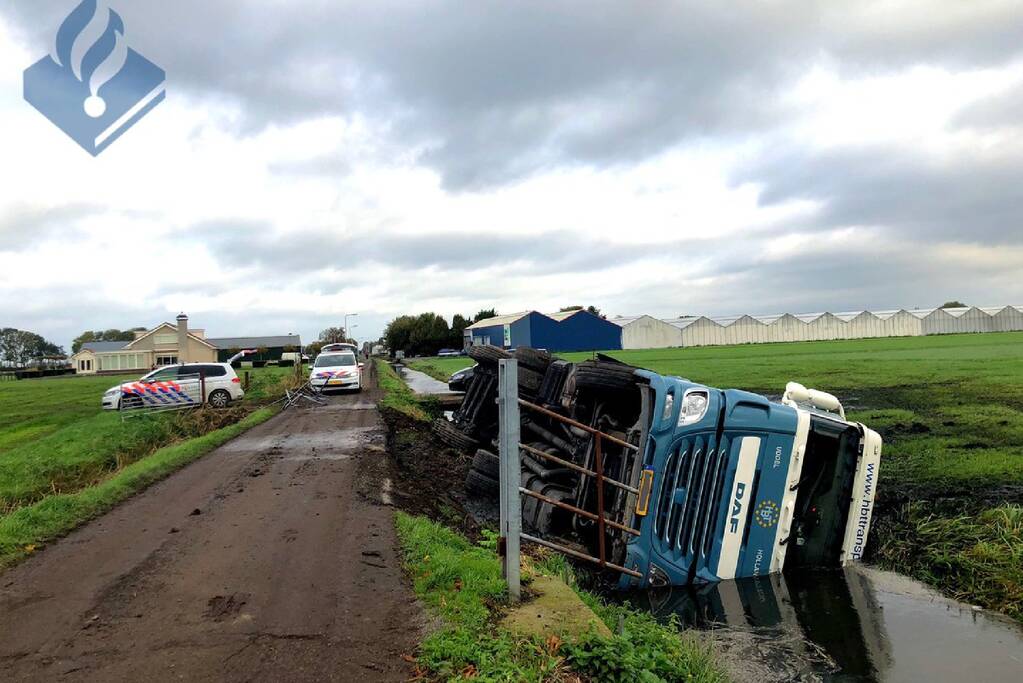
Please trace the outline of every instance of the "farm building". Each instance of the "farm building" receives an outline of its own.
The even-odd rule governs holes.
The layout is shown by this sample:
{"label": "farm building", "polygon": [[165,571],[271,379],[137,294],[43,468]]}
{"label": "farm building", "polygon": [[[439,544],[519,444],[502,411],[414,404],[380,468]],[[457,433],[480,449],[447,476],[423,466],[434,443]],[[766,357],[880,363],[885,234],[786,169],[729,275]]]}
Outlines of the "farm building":
{"label": "farm building", "polygon": [[647,315],[629,318],[616,318],[611,321],[621,327],[621,343],[622,349],[642,349],[682,347],[682,332],[675,326]]}
{"label": "farm building", "polygon": [[[119,342],[91,342],[83,344],[81,350],[70,358],[77,374],[86,375],[146,372],[155,367],[184,363],[207,362],[223,362],[232,355],[232,349],[267,349],[266,357],[255,357],[259,360],[278,360],[285,347],[291,346],[300,347],[300,338],[295,336],[207,339],[203,329],[189,329],[189,318],[183,313],[176,320],[177,324],[163,323],[150,330],[136,333],[134,340]],[[242,344],[237,342],[260,342]]]}
{"label": "farm building", "polygon": [[664,320],[681,332],[683,347],[760,343],[872,338],[1023,330],[1023,307],[1008,306],[989,308],[928,309],[845,312],[771,315],[767,316],[693,317]]}
{"label": "farm building", "polygon": [[547,315],[531,311],[482,320],[465,329],[466,345],[490,344],[506,348],[529,347],[559,352],[602,350],[619,350],[622,343],[622,328],[615,324],[586,311],[576,311]]}
{"label": "farm building", "polygon": [[301,338],[297,335],[287,335],[283,336],[245,337],[219,338],[208,340],[218,348],[218,362],[225,362],[242,350],[256,350],[256,354],[246,357],[245,361],[270,362],[280,361],[283,354],[289,352],[297,352],[301,350]]}

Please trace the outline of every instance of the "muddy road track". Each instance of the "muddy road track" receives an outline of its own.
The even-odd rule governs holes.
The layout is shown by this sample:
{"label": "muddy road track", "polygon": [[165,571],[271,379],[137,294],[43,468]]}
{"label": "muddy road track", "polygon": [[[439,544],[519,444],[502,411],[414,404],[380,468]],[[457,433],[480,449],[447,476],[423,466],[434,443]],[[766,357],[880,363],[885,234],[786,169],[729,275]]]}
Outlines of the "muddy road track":
{"label": "muddy road track", "polygon": [[0,680],[205,681],[406,680],[411,672],[401,655],[413,652],[424,618],[401,574],[391,509],[386,503],[390,486],[383,425],[376,409],[377,387],[370,364],[364,393],[334,397],[329,405],[280,414],[0,576]]}

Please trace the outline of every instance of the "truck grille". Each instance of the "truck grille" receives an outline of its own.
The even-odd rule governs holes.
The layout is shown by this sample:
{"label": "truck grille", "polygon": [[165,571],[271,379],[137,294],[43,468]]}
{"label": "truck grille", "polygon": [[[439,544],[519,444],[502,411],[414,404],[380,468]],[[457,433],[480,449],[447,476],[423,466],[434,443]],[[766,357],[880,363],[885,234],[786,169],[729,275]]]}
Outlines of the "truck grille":
{"label": "truck grille", "polygon": [[666,463],[658,496],[658,507],[654,531],[662,552],[675,559],[689,558],[690,562],[706,556],[710,551],[718,522],[729,451],[727,438],[720,445],[713,434],[691,436],[679,442]]}

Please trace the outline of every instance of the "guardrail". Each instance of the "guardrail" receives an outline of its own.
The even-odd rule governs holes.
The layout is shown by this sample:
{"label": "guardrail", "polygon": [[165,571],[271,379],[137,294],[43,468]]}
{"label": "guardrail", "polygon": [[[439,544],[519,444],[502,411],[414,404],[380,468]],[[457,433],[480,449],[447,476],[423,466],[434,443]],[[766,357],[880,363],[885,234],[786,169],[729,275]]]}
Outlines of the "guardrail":
{"label": "guardrail", "polygon": [[[637,496],[637,514],[645,515],[645,504],[638,488],[605,476],[603,458],[604,440],[637,453],[638,447],[594,428],[519,398],[518,393],[518,360],[500,360],[498,376],[500,485],[500,530],[499,553],[502,557],[503,574],[508,584],[509,598],[514,602],[520,600],[520,542],[524,540],[591,563],[641,579],[640,573],[608,561],[606,550],[606,531],[608,527],[633,536],[640,536],[639,530],[610,519],[606,515],[604,495],[605,486],[611,486]],[[561,544],[524,533],[521,527],[521,498],[522,494],[598,523],[598,556],[592,556]],[[596,512],[592,512],[521,487],[520,454],[523,450],[534,456],[545,459],[594,479],[596,491]],[[520,408],[535,412],[590,434],[594,441],[594,470],[589,469],[521,443]]]}

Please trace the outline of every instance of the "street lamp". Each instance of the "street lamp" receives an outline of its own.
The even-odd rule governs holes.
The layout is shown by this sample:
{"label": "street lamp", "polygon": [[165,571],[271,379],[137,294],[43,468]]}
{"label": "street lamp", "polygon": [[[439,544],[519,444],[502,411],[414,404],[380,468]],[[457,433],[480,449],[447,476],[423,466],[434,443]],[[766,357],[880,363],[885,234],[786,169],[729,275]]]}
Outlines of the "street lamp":
{"label": "street lamp", "polygon": [[359,313],[351,314],[347,314],[347,312],[344,316],[345,325],[344,326],[345,332],[350,338],[348,320],[351,317],[358,317]]}

